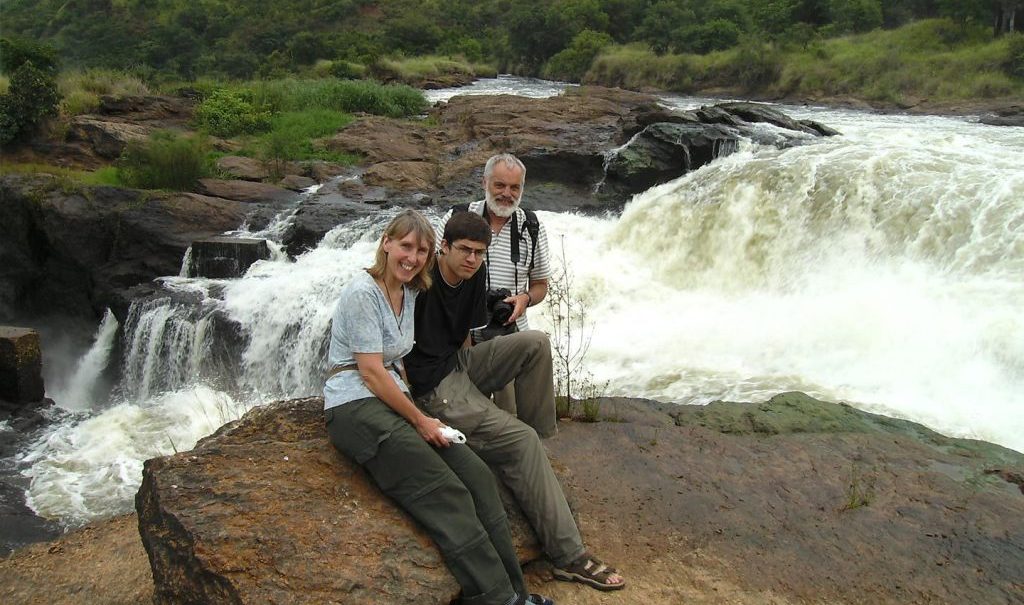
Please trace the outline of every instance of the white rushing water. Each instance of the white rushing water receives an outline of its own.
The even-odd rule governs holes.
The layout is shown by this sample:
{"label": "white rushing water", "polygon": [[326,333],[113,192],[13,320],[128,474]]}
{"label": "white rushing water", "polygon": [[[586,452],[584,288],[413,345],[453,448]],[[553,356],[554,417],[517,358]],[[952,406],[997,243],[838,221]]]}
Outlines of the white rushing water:
{"label": "white rushing water", "polygon": [[[986,127],[965,119],[876,115],[851,111],[785,108],[793,116],[814,119],[843,131],[841,136],[785,150],[748,145],[698,171],[637,196],[619,216],[593,217],[541,212],[558,258],[563,246],[577,294],[585,299],[594,329],[587,367],[609,392],[698,405],[720,398],[756,402],[789,389],[922,423],[949,435],[986,439],[1024,452],[1024,170],[1020,165],[1024,144],[1022,129]],[[80,411],[48,433],[24,456],[32,478],[29,503],[41,514],[74,523],[131,509],[144,458],[191,448],[196,440],[255,405],[272,399],[319,394],[330,314],[339,288],[371,259],[376,239],[390,212],[333,230],[319,247],[291,263],[280,256],[256,264],[238,281],[165,277],[165,286],[180,298],[136,304],[126,327],[124,381],[114,402],[90,407],[58,401]],[[222,367],[224,334],[232,334],[245,348],[233,368]],[[541,307],[532,312],[534,327],[549,327]],[[695,101],[668,97],[667,103],[690,107]]]}

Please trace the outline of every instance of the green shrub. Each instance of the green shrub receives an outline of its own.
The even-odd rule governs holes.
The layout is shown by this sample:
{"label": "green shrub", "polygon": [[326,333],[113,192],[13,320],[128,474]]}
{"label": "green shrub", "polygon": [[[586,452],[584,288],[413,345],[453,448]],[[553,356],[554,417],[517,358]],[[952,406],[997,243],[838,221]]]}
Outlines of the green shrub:
{"label": "green shrub", "polygon": [[51,73],[36,68],[31,61],[26,61],[17,68],[11,77],[8,92],[0,97],[0,145],[7,144],[37,128],[45,118],[56,114],[60,98],[56,83]]}
{"label": "green shrub", "polygon": [[747,40],[734,51],[726,69],[727,73],[734,79],[734,85],[750,90],[767,85],[775,81],[782,71],[782,67],[779,54],[768,44],[755,40]]}
{"label": "green shrub", "polygon": [[343,60],[336,60],[331,62],[328,72],[333,77],[340,79],[359,79],[365,76],[367,71],[366,67],[358,64]]}
{"label": "green shrub", "polygon": [[229,137],[241,134],[253,134],[267,130],[270,125],[270,113],[259,109],[256,105],[246,100],[239,92],[221,89],[215,91],[208,97],[200,103],[195,112],[195,119],[199,126],[211,134],[222,137]]}
{"label": "green shrub", "polygon": [[610,46],[614,41],[607,33],[584,30],[575,36],[567,48],[555,54],[546,64],[543,71],[544,77],[551,79],[572,81],[577,82],[581,80],[590,67],[594,59],[603,48]]}
{"label": "green shrub", "polygon": [[75,90],[64,95],[60,105],[60,111],[63,116],[69,117],[96,112],[100,105],[100,97],[95,93],[83,90]]}
{"label": "green shrub", "polygon": [[165,189],[186,191],[192,189],[198,180],[212,173],[212,169],[208,157],[208,147],[203,137],[182,137],[170,132],[162,131],[154,133],[146,142],[129,144],[116,164],[118,178],[127,186],[145,189]]}

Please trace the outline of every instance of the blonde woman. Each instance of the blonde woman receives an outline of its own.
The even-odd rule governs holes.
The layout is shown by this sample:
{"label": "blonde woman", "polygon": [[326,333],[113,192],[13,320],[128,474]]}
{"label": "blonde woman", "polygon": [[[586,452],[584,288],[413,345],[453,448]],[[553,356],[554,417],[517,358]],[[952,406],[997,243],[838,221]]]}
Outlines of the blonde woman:
{"label": "blonde woman", "polygon": [[435,239],[433,227],[420,213],[408,209],[391,220],[380,240],[374,264],[344,286],[333,314],[329,352],[329,376],[324,389],[327,432],[334,447],[364,467],[381,490],[397,502],[426,529],[444,555],[447,566],[462,588],[462,603],[488,605],[554,604],[548,599],[527,593],[494,477],[489,468],[465,444],[451,443],[442,433],[444,423],[421,412],[410,399],[401,360],[413,347],[415,297],[429,287],[434,259]]}

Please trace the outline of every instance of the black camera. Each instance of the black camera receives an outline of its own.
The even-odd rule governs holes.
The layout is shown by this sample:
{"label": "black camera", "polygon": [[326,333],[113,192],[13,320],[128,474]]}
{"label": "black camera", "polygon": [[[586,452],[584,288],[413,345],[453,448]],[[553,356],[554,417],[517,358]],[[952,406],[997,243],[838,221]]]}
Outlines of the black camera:
{"label": "black camera", "polygon": [[486,296],[486,305],[489,317],[488,325],[476,331],[475,342],[483,342],[498,336],[514,333],[517,329],[515,322],[505,326],[514,311],[514,305],[503,300],[512,295],[510,290],[506,288],[487,289]]}

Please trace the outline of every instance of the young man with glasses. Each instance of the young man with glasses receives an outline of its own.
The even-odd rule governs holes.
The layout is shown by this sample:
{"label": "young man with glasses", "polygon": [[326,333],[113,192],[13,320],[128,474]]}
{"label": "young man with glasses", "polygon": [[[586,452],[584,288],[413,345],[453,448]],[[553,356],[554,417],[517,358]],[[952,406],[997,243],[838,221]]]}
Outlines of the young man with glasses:
{"label": "young man with glasses", "polygon": [[[491,228],[479,214],[459,211],[451,216],[444,228],[432,286],[417,298],[415,310],[415,343],[412,351],[403,360],[415,402],[424,412],[465,433],[468,445],[493,468],[514,494],[554,566],[554,577],[582,582],[600,590],[615,590],[625,586],[622,577],[587,552],[568,505],[539,439],[556,433],[551,351],[546,334],[531,329],[472,345],[470,329],[487,323],[486,301],[487,277],[482,258],[491,242]],[[515,382],[516,416],[495,406],[489,395],[509,383]]]}

